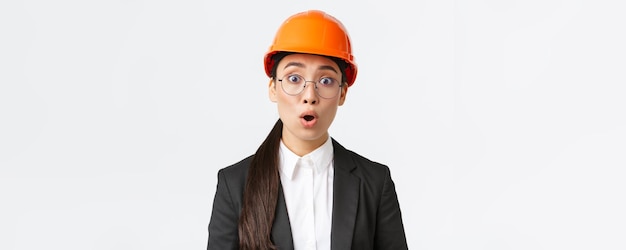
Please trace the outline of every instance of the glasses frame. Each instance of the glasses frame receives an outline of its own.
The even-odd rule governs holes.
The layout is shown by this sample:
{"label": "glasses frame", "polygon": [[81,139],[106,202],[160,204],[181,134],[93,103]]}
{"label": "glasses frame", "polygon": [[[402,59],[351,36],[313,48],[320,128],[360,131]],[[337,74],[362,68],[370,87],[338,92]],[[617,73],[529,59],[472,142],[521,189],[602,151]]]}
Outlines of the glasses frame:
{"label": "glasses frame", "polygon": [[[337,90],[337,93],[331,97],[325,97],[320,94],[317,85],[319,82],[319,80],[317,81],[306,80],[305,78],[300,75],[296,74],[290,74],[284,76],[279,79],[276,81],[280,82],[281,88],[285,94],[292,96],[296,96],[302,94],[306,88],[307,87],[307,83],[310,82],[314,83],[314,87],[316,94],[320,97],[324,99],[331,99],[337,97],[337,96],[341,91],[341,89],[346,85],[341,81],[331,77],[327,77],[339,82]],[[284,87],[283,80],[286,77],[293,76],[293,75],[297,76],[304,80],[304,82],[303,86],[298,93],[292,94],[287,92]]]}

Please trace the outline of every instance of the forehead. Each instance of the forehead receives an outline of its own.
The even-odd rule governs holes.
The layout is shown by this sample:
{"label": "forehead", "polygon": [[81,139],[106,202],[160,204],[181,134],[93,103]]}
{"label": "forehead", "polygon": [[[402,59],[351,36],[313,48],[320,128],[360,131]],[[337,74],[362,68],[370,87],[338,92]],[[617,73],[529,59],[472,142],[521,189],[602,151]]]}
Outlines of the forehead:
{"label": "forehead", "polygon": [[338,70],[340,69],[337,64],[331,59],[324,56],[309,54],[291,54],[284,57],[278,64],[278,70],[282,70],[285,66],[290,65],[295,65],[292,63],[297,63],[302,65],[307,68],[311,67],[313,68],[317,68],[321,66],[330,66]]}

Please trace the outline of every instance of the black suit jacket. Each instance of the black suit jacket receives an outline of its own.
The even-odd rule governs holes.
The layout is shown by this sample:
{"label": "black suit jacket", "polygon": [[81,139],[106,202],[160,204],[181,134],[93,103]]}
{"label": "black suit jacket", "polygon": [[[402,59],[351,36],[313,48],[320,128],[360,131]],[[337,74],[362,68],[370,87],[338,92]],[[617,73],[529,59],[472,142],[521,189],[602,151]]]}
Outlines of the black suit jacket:
{"label": "black suit jacket", "polygon": [[[396,250],[407,249],[405,234],[394,184],[387,166],[369,160],[343,147],[333,139],[334,157],[334,187],[331,236],[331,246],[332,250],[356,249],[360,250],[375,249],[391,249]],[[209,227],[208,249],[222,250],[233,249],[239,249],[238,226],[238,221],[242,206],[242,197],[249,165],[253,155],[233,165],[222,169],[218,173],[218,182]],[[272,229],[272,241],[280,250],[293,249],[293,243],[289,219],[281,187],[279,191],[275,220]]]}

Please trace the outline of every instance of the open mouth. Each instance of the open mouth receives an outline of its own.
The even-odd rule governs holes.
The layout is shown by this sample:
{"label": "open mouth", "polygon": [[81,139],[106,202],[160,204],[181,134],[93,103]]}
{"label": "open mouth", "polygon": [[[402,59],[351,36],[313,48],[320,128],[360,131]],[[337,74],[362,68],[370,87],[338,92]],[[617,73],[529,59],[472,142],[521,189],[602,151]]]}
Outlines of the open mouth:
{"label": "open mouth", "polygon": [[315,117],[311,115],[306,115],[302,117],[304,118],[303,119],[307,121],[313,121],[311,120],[315,119]]}
{"label": "open mouth", "polygon": [[316,124],[318,120],[317,113],[316,113],[313,111],[305,111],[307,112],[303,112],[300,117],[301,124],[306,128],[313,128]]}

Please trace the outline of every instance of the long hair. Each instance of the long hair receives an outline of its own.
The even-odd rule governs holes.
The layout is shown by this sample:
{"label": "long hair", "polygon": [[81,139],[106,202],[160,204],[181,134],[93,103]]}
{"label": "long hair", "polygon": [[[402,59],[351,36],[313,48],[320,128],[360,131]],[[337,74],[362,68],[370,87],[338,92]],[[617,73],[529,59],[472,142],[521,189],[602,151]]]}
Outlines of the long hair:
{"label": "long hair", "polygon": [[[256,152],[250,164],[243,194],[243,203],[238,225],[239,243],[241,250],[260,250],[277,249],[271,240],[271,231],[274,220],[280,182],[279,170],[279,150],[283,127],[282,121],[278,119],[273,128]],[[284,52],[276,54],[273,58],[275,63],[271,72],[272,79],[276,79],[276,68],[280,60],[289,54]],[[342,81],[345,81],[345,73],[346,63],[339,59],[335,58],[329,57],[338,64],[343,74]]]}
{"label": "long hair", "polygon": [[274,220],[280,182],[278,168],[279,160],[278,155],[283,125],[281,120],[279,119],[265,140],[258,149],[253,158],[249,167],[248,174],[244,191],[242,209],[240,216],[238,228],[240,244],[240,249],[245,250],[255,250],[276,249],[270,238],[272,226]]}

